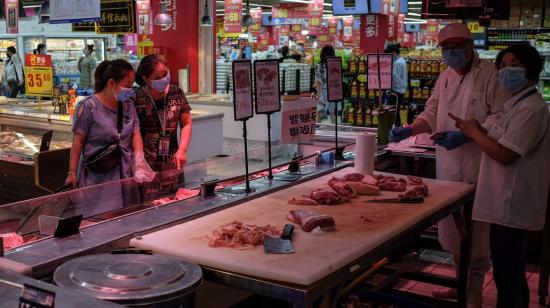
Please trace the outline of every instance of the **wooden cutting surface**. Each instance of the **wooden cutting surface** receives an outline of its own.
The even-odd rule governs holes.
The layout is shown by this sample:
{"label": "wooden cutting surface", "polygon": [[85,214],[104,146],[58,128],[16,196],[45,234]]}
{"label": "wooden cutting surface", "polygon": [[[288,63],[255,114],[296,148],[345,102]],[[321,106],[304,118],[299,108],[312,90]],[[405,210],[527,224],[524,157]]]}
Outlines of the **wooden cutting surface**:
{"label": "wooden cutting surface", "polygon": [[[306,206],[288,205],[287,200],[293,196],[300,196],[326,184],[331,177],[353,172],[353,168],[347,168],[323,177],[279,191],[263,197],[166,229],[143,236],[141,240],[133,239],[130,245],[143,249],[150,249],[157,253],[177,256],[194,261],[201,265],[216,268],[221,270],[307,286],[334,272],[373,250],[393,237],[413,226],[424,218],[449,205],[473,190],[473,186],[461,183],[424,179],[431,192],[423,204],[370,204],[363,202],[368,199],[397,197],[397,192],[384,192],[379,196],[362,196],[355,198],[350,202],[334,206]],[[311,210],[330,215],[336,220],[336,230],[322,235],[314,235],[302,231],[297,224],[292,241],[295,253],[283,255],[273,255],[265,254],[262,245],[246,251],[223,247],[210,248],[206,237],[216,228],[236,220],[250,224],[263,225],[270,224],[282,227],[290,221],[286,218],[289,210],[297,209]]]}

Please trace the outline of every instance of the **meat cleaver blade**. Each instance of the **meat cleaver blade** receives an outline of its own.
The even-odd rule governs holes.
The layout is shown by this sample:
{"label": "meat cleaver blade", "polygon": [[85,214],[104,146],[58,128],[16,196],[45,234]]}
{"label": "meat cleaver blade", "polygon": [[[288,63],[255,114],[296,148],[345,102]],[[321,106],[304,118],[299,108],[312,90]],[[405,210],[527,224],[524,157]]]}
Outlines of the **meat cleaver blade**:
{"label": "meat cleaver blade", "polygon": [[286,239],[277,238],[271,237],[266,237],[264,240],[264,249],[265,253],[272,254],[285,254],[292,253],[294,252],[291,241]]}

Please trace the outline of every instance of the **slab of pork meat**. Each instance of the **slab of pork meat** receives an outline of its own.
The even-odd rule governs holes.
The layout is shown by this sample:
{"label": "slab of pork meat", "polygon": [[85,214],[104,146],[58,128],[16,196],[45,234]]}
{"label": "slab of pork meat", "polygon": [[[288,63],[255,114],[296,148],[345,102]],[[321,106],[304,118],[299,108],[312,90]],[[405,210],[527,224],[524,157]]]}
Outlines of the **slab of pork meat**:
{"label": "slab of pork meat", "polygon": [[288,200],[288,204],[297,205],[318,205],[319,203],[311,198],[306,196],[296,198],[294,197]]}
{"label": "slab of pork meat", "polygon": [[406,188],[406,180],[402,179],[397,181],[396,180],[390,181],[386,181],[378,184],[378,186],[381,190],[388,191],[400,192],[404,192]]}
{"label": "slab of pork meat", "polygon": [[298,224],[302,225],[302,230],[309,232],[316,228],[316,227],[320,227],[323,231],[327,231],[334,230],[335,226],[335,221],[331,216],[317,212],[301,210],[292,210],[287,215],[288,219]]}
{"label": "slab of pork meat", "polygon": [[331,190],[327,189],[319,189],[312,192],[311,193],[309,197],[317,202],[317,203],[330,205],[337,204],[341,203],[343,199],[342,198],[339,194]]}
{"label": "slab of pork meat", "polygon": [[348,182],[350,181],[355,182],[359,182],[366,176],[361,173],[351,173],[347,174],[342,177],[333,177],[334,180],[342,182]]}
{"label": "slab of pork meat", "polygon": [[375,176],[371,175],[367,175],[360,181],[363,183],[370,184],[368,185],[376,186],[378,184],[378,180]]}
{"label": "slab of pork meat", "polygon": [[346,182],[347,185],[358,195],[377,195],[380,193],[380,189],[376,186],[361,182]]}
{"label": "slab of pork meat", "polygon": [[407,183],[410,185],[419,185],[423,184],[423,182],[422,178],[414,176],[407,176]]}
{"label": "slab of pork meat", "polygon": [[426,184],[421,184],[409,190],[403,194],[398,195],[401,198],[422,198],[427,196],[428,194],[428,188]]}
{"label": "slab of pork meat", "polygon": [[23,244],[24,243],[23,238],[19,235],[13,232],[10,233],[2,234],[0,234],[0,235],[3,239],[3,243],[4,247],[5,250],[17,247]]}
{"label": "slab of pork meat", "polygon": [[329,180],[328,183],[329,187],[333,189],[335,191],[341,196],[347,198],[347,199],[355,197],[357,194],[346,182],[342,182],[337,180],[333,178],[333,179]]}

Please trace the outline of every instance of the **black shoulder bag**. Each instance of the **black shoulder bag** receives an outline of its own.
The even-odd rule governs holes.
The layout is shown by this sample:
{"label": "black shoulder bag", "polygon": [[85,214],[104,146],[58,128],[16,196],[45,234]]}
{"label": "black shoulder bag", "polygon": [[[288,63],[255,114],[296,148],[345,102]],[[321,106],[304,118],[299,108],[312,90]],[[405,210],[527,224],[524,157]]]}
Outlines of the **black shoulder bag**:
{"label": "black shoulder bag", "polygon": [[123,107],[122,102],[119,101],[117,107],[117,128],[118,134],[117,138],[114,142],[100,150],[95,153],[89,157],[84,159],[83,164],[85,168],[88,168],[95,173],[105,173],[110,171],[116,167],[121,163],[122,155],[122,151],[120,147],[120,142],[121,134],[123,126]]}

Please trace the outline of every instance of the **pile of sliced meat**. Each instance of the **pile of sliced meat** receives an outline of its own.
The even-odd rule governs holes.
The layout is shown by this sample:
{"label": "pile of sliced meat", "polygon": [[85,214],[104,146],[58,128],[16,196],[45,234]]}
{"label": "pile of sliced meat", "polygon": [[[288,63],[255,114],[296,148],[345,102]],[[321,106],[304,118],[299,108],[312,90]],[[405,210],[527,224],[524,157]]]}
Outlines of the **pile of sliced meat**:
{"label": "pile of sliced meat", "polygon": [[3,241],[3,245],[5,250],[17,247],[23,244],[24,243],[23,238],[19,235],[13,232],[9,233],[3,234],[0,234],[0,236]]}
{"label": "pile of sliced meat", "polygon": [[[308,195],[304,195],[300,197],[294,197],[288,200],[288,204],[299,205],[321,205],[319,204],[332,205],[339,204],[349,200],[359,195],[378,195],[381,191],[404,192],[400,197],[425,197],[428,193],[428,188],[419,177],[409,176],[406,178],[397,178],[393,176],[375,175],[364,175],[360,173],[349,173],[340,178],[334,177],[328,181],[328,187],[319,188]],[[406,192],[407,184],[414,187],[413,188]]]}
{"label": "pile of sliced meat", "polygon": [[183,189],[185,188],[181,188],[176,192],[175,196],[162,198],[154,200],[152,201],[153,205],[158,206],[182,200],[197,196],[199,194],[199,190],[197,189],[193,190]]}
{"label": "pile of sliced meat", "polygon": [[229,247],[237,249],[248,249],[263,244],[265,236],[280,237],[282,231],[274,226],[270,225],[263,226],[249,225],[235,220],[234,222],[221,226],[214,230],[213,230],[211,235],[207,236],[209,241],[208,245],[212,247]]}
{"label": "pile of sliced meat", "polygon": [[302,226],[302,230],[309,232],[318,227],[324,231],[329,231],[334,230],[335,226],[335,221],[331,216],[324,214],[312,211],[300,210],[291,210],[288,214],[288,219]]}
{"label": "pile of sliced meat", "polygon": [[328,187],[319,188],[308,195],[306,195],[299,197],[294,197],[287,201],[289,204],[300,205],[314,205],[325,204],[330,205],[339,204],[357,196],[358,195],[375,195],[379,194],[380,190],[378,187],[369,183],[362,181],[365,176],[359,173],[350,173],[341,178],[335,177],[328,181]]}

